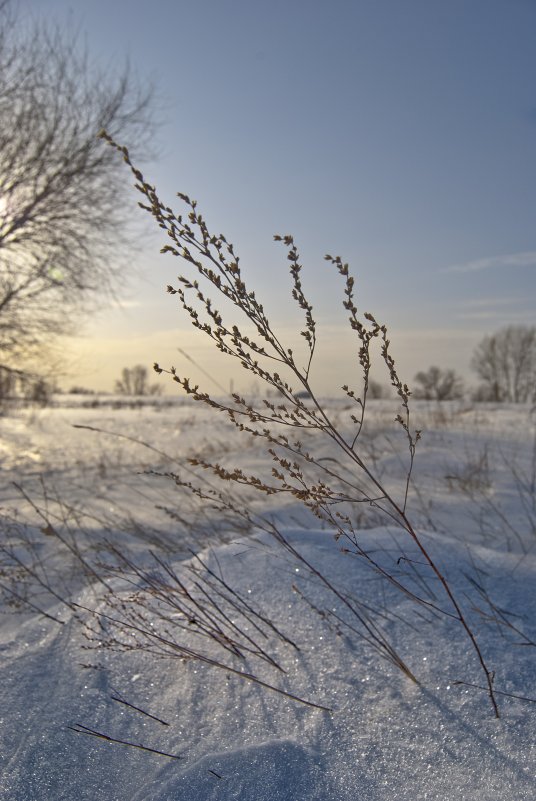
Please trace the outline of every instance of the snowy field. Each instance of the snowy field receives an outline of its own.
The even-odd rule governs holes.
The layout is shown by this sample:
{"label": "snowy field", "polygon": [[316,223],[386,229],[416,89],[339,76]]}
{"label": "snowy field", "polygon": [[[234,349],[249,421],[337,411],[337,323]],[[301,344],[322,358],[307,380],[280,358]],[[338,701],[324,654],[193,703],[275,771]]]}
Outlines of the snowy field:
{"label": "snowy field", "polygon": [[[1,797],[7,801],[395,801],[520,801],[536,798],[536,418],[528,407],[414,403],[414,424],[423,429],[409,492],[409,512],[429,550],[458,594],[492,671],[501,717],[495,718],[479,664],[458,622],[436,611],[443,603],[440,591],[400,530],[367,505],[354,510],[361,544],[392,575],[414,583],[431,603],[419,606],[336,541],[328,527],[285,496],[240,495],[240,502],[264,525],[264,531],[232,513],[219,513],[177,485],[169,473],[218,487],[217,478],[190,466],[188,457],[200,457],[264,475],[268,464],[258,439],[237,435],[224,418],[193,402],[161,398],[146,406],[135,400],[119,405],[114,399],[58,396],[51,408],[11,408],[0,419],[2,536],[0,570],[3,610],[0,629]],[[404,487],[407,459],[391,401],[372,402],[360,452],[394,491]],[[349,426],[349,412],[342,400],[325,402],[342,432]],[[412,682],[378,646],[378,632],[418,680]],[[310,451],[323,460],[336,458],[311,437]]]}

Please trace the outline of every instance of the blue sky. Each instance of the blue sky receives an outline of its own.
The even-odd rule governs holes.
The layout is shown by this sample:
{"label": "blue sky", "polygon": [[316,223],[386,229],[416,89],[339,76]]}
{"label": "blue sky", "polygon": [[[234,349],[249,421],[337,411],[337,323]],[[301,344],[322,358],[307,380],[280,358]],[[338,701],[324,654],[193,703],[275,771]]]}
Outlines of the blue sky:
{"label": "blue sky", "polygon": [[[293,232],[305,263],[304,283],[325,332],[316,377],[320,390],[351,379],[352,349],[343,332],[340,285],[322,257],[327,252],[341,255],[356,275],[358,303],[390,326],[394,352],[406,381],[431,364],[456,368],[467,376],[471,352],[482,336],[508,324],[536,323],[536,3],[531,0],[337,0],[269,0],[152,0],[94,0],[90,3],[61,0],[21,0],[21,6],[33,15],[69,21],[80,28],[95,59],[113,66],[127,56],[139,77],[155,82],[162,125],[157,136],[158,156],[144,171],[169,203],[178,189],[196,197],[207,220],[236,244],[246,277],[286,332],[299,325],[294,307],[286,300],[288,284],[284,252],[271,241],[273,233]],[[87,326],[85,336],[71,345],[75,382],[108,389],[123,365],[158,362],[197,376],[175,348],[180,346],[221,381],[234,377],[236,387],[250,387],[248,376],[222,360],[188,330],[187,323],[163,288],[174,279],[180,267],[159,254],[159,237],[148,236],[135,265],[138,271],[121,308],[110,308]]]}

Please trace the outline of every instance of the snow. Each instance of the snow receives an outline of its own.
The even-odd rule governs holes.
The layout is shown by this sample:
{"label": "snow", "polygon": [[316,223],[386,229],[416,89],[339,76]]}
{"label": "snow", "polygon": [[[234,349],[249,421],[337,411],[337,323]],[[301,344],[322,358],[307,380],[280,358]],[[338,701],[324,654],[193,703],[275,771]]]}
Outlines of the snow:
{"label": "snow", "polygon": [[[237,438],[222,418],[182,400],[121,409],[102,403],[90,409],[61,397],[55,407],[43,409],[14,409],[0,419],[3,477],[0,498],[4,520],[2,585],[18,592],[50,617],[5,605],[0,625],[1,797],[14,801],[208,801],[212,799],[251,801],[418,801],[422,799],[492,801],[533,799],[536,774],[536,705],[513,695],[536,699],[536,537],[532,478],[534,418],[527,407],[416,404],[416,415],[425,432],[418,452],[410,507],[427,544],[461,598],[495,678],[501,717],[497,721],[483,687],[483,674],[458,622],[418,606],[385,582],[293,502],[270,498],[247,499],[254,511],[276,524],[299,559],[265,531],[240,529],[183,492],[161,473],[189,469],[185,457],[198,453],[251,471],[262,470],[265,462],[259,442]],[[234,657],[213,639],[175,628],[179,615],[158,595],[172,585],[166,566],[195,593],[197,580],[213,600],[216,593],[200,578],[210,576],[190,550],[260,616],[244,615],[220,598],[220,606],[239,627],[242,647],[250,635],[285,671],[250,653],[245,660]],[[363,448],[394,487],[404,479],[390,403],[373,403]],[[410,570],[398,558],[415,556],[401,532],[371,511],[362,515],[360,542],[393,571]],[[371,615],[419,680],[416,685],[359,636],[355,615],[313,572],[318,569],[352,606]],[[134,608],[140,628],[162,637],[121,632],[110,618],[126,620]],[[131,558],[139,571],[119,570],[103,540]],[[86,734],[83,729],[180,757],[176,759]],[[106,579],[108,590],[72,556],[74,547]],[[237,674],[244,673],[329,711],[301,703]],[[181,658],[177,643],[223,665]],[[35,576],[78,605],[68,608],[37,583]],[[33,581],[16,574],[14,556],[35,570]],[[346,426],[344,403],[331,401],[331,409]],[[266,621],[271,620],[287,639],[276,635]],[[114,601],[125,600],[126,613]]]}

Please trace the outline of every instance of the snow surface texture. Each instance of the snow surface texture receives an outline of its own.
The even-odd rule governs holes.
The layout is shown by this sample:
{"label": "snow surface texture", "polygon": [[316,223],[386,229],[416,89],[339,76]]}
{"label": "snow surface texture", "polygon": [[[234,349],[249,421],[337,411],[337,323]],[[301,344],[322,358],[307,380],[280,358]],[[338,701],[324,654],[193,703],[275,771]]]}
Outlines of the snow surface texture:
{"label": "snow surface texture", "polygon": [[[111,613],[101,584],[78,570],[34,509],[8,480],[8,474],[57,527],[72,533],[80,527],[80,546],[88,555],[104,537],[133,554],[142,573],[132,576],[138,593],[166,584],[163,569],[149,553],[156,553],[179,576],[193,576],[188,567],[199,568],[178,516],[194,526],[195,548],[206,566],[300,649],[274,634],[262,638],[237,612],[236,619],[286,671],[250,655],[245,662],[191,632],[170,630],[186,646],[332,711],[307,706],[229,671],[170,652],[160,657],[139,646],[126,651],[109,648],[114,628],[103,618],[92,630],[100,630],[100,646],[78,619],[81,611],[68,609],[37,586],[27,598],[62,624],[22,609],[5,611],[0,629],[1,797],[13,801],[208,801],[212,799],[259,801],[504,800],[536,797],[536,704],[500,694],[501,720],[495,720],[485,692],[457,682],[483,685],[483,675],[458,623],[425,611],[386,584],[355,556],[342,553],[329,531],[316,528],[290,503],[258,508],[277,519],[291,546],[356,605],[369,609],[421,683],[414,684],[349,628],[356,620],[306,565],[262,532],[232,532],[229,521],[214,520],[208,537],[208,511],[196,509],[168,480],[142,472],[170,470],[170,459],[200,451],[258,471],[263,461],[258,445],[227,440],[225,426],[202,410],[189,404],[159,409],[57,408],[39,411],[19,410],[1,419],[4,480],[1,497],[10,552],[28,564],[40,564],[62,593],[84,607]],[[421,407],[426,430],[414,477],[420,491],[411,498],[427,544],[464,601],[500,691],[536,698],[536,576],[530,496],[516,478],[530,477],[533,429],[528,409],[442,407],[447,413]],[[363,518],[362,543],[394,570],[401,555],[413,557],[400,531]],[[387,407],[378,404],[374,432],[368,446],[385,474],[402,480],[403,470],[392,446],[394,436]],[[72,427],[72,423],[97,427],[149,442],[161,454],[128,440]],[[112,738],[181,757],[176,759],[84,734],[82,726]],[[115,593],[133,597],[124,575],[111,578]],[[1,579],[5,586],[24,591],[5,567]],[[162,618],[154,617],[155,631],[164,634]],[[516,628],[500,623],[498,609]]]}

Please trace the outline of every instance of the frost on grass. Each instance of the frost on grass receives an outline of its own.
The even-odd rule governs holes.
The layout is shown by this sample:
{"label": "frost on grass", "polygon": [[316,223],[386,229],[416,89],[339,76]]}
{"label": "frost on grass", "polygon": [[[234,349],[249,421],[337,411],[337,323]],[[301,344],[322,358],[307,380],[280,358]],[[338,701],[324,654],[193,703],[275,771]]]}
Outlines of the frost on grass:
{"label": "frost on grass", "polygon": [[[535,671],[536,568],[530,519],[520,500],[520,479],[530,476],[531,452],[519,431],[526,430],[526,410],[510,407],[471,410],[460,405],[444,408],[450,419],[434,419],[434,408],[418,406],[430,432],[422,442],[419,493],[412,496],[430,552],[440,560],[456,590],[464,595],[488,661],[493,664],[502,717],[495,721],[484,702],[486,691],[475,688],[474,654],[456,634],[455,622],[419,607],[377,579],[356,556],[342,553],[329,532],[298,516],[296,505],[281,503],[272,513],[290,548],[281,549],[265,531],[232,532],[230,522],[213,519],[213,544],[184,540],[185,527],[162,511],[172,505],[173,490],[165,480],[143,471],[161,472],[188,449],[225,451],[225,439],[200,408],[187,405],[161,411],[117,410],[112,422],[105,411],[55,409],[1,419],[5,466],[56,528],[66,533],[81,522],[86,538],[79,544],[89,564],[99,564],[117,597],[150,598],[155,607],[140,628],[153,623],[162,637],[178,642],[179,611],[160,606],[157,590],[176,575],[202,598],[203,576],[220,576],[255,612],[278,625],[279,636],[249,612],[249,623],[237,608],[220,606],[239,627],[244,658],[234,656],[214,639],[189,630],[179,636],[182,644],[332,712],[313,708],[213,664],[189,658],[135,631],[129,648],[114,649],[114,621],[92,616],[87,609],[112,613],[105,587],[89,574],[81,575],[66,544],[58,549],[56,539],[11,485],[2,488],[2,506],[11,518],[12,555],[34,560],[42,576],[60,575],[71,610],[34,585],[28,599],[62,623],[21,609],[7,609],[1,625],[2,795],[7,798],[150,800],[263,799],[349,799],[532,799],[536,766],[534,685]],[[362,542],[386,565],[426,577],[394,527],[379,526],[373,517],[362,520]],[[386,635],[420,682],[412,682],[363,637],[345,599]],[[390,428],[378,403],[374,458],[395,483],[404,477],[389,447]],[[117,573],[117,562],[95,546],[105,538],[134,557],[139,572]],[[254,468],[260,459],[256,442],[236,453],[244,470]],[[130,439],[116,440],[69,425],[73,423],[107,429],[110,424]],[[519,536],[503,529],[487,500],[508,517]],[[152,443],[160,455],[135,442],[149,431],[162,431]],[[468,493],[477,499],[486,517],[468,513]],[[340,599],[314,577],[314,568],[340,590]],[[487,446],[488,470],[476,470],[483,445]],[[132,528],[132,521],[152,516],[152,527]],[[258,656],[248,637],[282,668]],[[128,499],[128,516],[118,504],[121,496]],[[185,521],[194,509],[181,509]]]}

